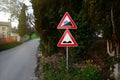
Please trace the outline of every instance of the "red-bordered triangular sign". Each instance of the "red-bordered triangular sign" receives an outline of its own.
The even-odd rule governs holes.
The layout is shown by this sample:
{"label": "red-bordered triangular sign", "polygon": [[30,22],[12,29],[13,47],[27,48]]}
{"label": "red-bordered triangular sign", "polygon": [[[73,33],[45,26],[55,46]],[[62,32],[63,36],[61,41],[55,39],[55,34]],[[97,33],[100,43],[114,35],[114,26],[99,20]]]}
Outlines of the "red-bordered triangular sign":
{"label": "red-bordered triangular sign", "polygon": [[73,37],[69,30],[66,30],[59,41],[57,45],[59,47],[77,47],[78,45],[74,38]]}
{"label": "red-bordered triangular sign", "polygon": [[77,27],[73,20],[72,19],[69,13],[67,12],[66,12],[59,24],[57,28],[58,29],[77,29]]}

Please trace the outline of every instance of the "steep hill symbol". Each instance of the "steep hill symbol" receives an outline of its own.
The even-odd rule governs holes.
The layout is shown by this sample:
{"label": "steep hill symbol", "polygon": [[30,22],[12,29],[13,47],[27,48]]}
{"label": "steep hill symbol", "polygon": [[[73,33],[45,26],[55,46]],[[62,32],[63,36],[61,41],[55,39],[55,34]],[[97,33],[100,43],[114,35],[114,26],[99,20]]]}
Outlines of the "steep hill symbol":
{"label": "steep hill symbol", "polygon": [[63,26],[72,26],[71,22],[66,20],[67,21],[65,21]]}

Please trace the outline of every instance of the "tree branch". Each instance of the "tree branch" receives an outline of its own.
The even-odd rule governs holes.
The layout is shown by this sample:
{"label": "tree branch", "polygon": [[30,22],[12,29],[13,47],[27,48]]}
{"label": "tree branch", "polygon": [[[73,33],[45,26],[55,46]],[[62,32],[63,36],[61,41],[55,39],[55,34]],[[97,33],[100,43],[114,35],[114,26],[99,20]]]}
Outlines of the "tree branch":
{"label": "tree branch", "polygon": [[115,55],[115,51],[113,50],[111,50],[113,49],[109,47],[113,45],[109,45],[111,44],[111,42],[109,43],[108,39],[107,41],[107,52],[109,56],[114,56]]}

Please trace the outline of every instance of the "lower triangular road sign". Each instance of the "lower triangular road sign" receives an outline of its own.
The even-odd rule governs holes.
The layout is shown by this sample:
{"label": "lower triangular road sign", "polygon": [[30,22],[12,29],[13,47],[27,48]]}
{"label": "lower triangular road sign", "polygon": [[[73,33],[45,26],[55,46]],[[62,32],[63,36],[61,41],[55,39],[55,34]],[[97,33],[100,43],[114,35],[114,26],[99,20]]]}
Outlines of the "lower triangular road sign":
{"label": "lower triangular road sign", "polygon": [[73,37],[69,30],[66,30],[59,41],[57,45],[59,47],[77,47],[78,45],[74,38]]}

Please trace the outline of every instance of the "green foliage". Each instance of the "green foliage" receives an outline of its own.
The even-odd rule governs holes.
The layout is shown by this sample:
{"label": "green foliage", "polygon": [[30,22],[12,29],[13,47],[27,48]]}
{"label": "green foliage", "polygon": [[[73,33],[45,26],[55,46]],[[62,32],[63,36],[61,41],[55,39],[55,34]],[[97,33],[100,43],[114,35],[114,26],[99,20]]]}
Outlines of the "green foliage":
{"label": "green foliage", "polygon": [[[33,7],[35,16],[37,19],[35,21],[35,27],[36,29],[39,33],[41,40],[41,44],[39,45],[43,46],[41,48],[43,52],[44,55],[50,55],[55,52],[56,52],[56,48],[57,48],[56,44],[57,44],[59,38],[58,37],[59,33],[58,35],[59,32],[56,27],[59,20],[58,21],[59,17],[58,19],[59,15],[59,12],[58,14],[59,9],[58,6],[59,8],[58,2],[60,1],[54,0],[49,1],[47,0],[39,0],[41,1],[35,0],[31,0],[32,4],[33,2]],[[41,8],[38,8],[39,7]]]}
{"label": "green foliage", "polygon": [[25,34],[27,35],[24,35],[24,39],[25,37],[28,41],[29,39],[29,35]]}
{"label": "green foliage", "polygon": [[19,14],[19,19],[18,32],[21,37],[23,37],[26,33],[27,28],[26,25],[26,14],[25,9],[26,11],[26,6],[27,5],[23,4],[20,15]]}
{"label": "green foliage", "polygon": [[90,19],[92,23],[92,27],[95,29],[102,30],[103,32],[103,37],[107,39],[112,39],[113,35],[112,36],[113,32],[113,28],[111,20],[111,8],[113,8],[113,17],[115,28],[115,33],[117,34],[115,34],[118,40],[120,40],[120,37],[117,35],[120,34],[120,29],[119,27],[120,23],[119,25],[120,19],[120,17],[118,13],[120,12],[120,9],[119,0],[113,1],[115,0],[110,1],[106,0],[86,0],[86,10],[89,16],[88,16]]}
{"label": "green foliage", "polygon": [[40,37],[38,35],[34,33],[32,36],[32,39],[35,39]]}
{"label": "green foliage", "polygon": [[[118,80],[120,80],[120,77],[119,75]],[[120,75],[120,72],[119,74]]]}
{"label": "green foliage", "polygon": [[72,33],[78,44],[78,47],[74,48],[70,48],[70,53],[71,59],[72,57],[75,62],[85,59],[86,59],[90,56],[88,56],[88,50],[90,46],[91,48],[91,46],[95,40],[95,36],[94,32],[91,27],[91,23],[89,19],[87,17],[87,13],[86,15],[85,11],[83,6],[80,11],[78,12],[80,13],[75,14],[77,13],[74,13],[75,15],[74,19],[77,25],[78,25],[77,28],[78,26],[77,30],[72,30]]}
{"label": "green foliage", "polygon": [[[43,52],[43,55],[52,55],[53,53],[57,53],[57,51],[62,51],[62,48],[57,48],[57,44],[64,31],[65,30],[57,30],[57,26],[59,23],[62,17],[66,11],[68,11],[73,19],[77,25],[77,30],[71,30],[71,32],[75,38],[78,43],[79,46],[76,48],[70,48],[70,52],[71,59],[72,61],[76,61],[80,60],[80,57],[84,54],[88,53],[88,50],[87,50],[92,43],[93,39],[93,33],[90,27],[90,21],[88,20],[84,10],[84,8],[81,0],[77,1],[73,1],[69,0],[65,1],[64,0],[60,1],[56,0],[41,0],[39,1],[35,0],[31,0],[32,4],[33,4],[34,14],[37,19],[35,21],[35,27],[38,32],[39,32],[41,40],[41,48]],[[76,53],[77,54],[72,54],[72,53]],[[40,7],[39,9],[37,8]],[[86,59],[86,56],[85,57]]]}
{"label": "green foliage", "polygon": [[[68,11],[73,19],[77,26],[77,30],[70,30],[76,40],[78,44],[78,47],[74,48],[69,48],[70,60],[71,64],[73,62],[80,62],[83,60],[90,58],[90,55],[87,53],[92,53],[87,50],[91,48],[92,46],[93,50],[93,54],[99,54],[98,63],[99,61],[99,60],[104,59],[101,61],[105,61],[104,63],[112,61],[113,59],[108,58],[107,62],[105,58],[105,57],[109,55],[106,55],[106,48],[107,46],[105,45],[99,46],[102,43],[97,43],[98,45],[94,45],[94,41],[95,43],[97,39],[100,39],[102,42],[103,38],[106,45],[106,40],[107,39],[116,40],[119,45],[120,38],[119,33],[120,35],[120,26],[119,28],[120,22],[120,15],[119,17],[120,9],[119,0],[113,1],[115,0],[110,1],[106,0],[59,0],[61,1],[55,0],[31,0],[34,13],[36,19],[35,20],[35,27],[36,29],[39,33],[41,40],[41,42],[40,43],[43,54],[44,55],[48,56],[58,52],[64,50],[63,53],[65,52],[65,48],[57,48],[57,44],[64,31],[65,30],[57,30],[57,26],[65,12]],[[113,38],[113,29],[111,21],[111,8],[113,8],[113,15],[115,26],[115,33],[116,37]],[[87,70],[90,71],[95,70],[90,67],[86,70],[85,68],[85,71],[84,69],[85,75]],[[99,33],[103,35],[102,39],[101,40],[98,36]],[[91,73],[94,77],[96,72],[95,73]],[[110,64],[107,64],[102,67],[104,67]],[[114,44],[113,47],[115,47]],[[118,39],[113,39],[116,38]]]}
{"label": "green foliage", "polygon": [[[31,39],[35,39],[40,37],[34,33],[34,34],[31,35]],[[26,40],[26,41],[30,40],[30,35],[26,35],[28,34],[24,35],[24,37]]]}
{"label": "green foliage", "polygon": [[96,64],[94,64],[92,60],[86,60],[86,62],[82,69],[81,70],[83,80],[103,80],[102,76],[102,72],[100,66]]}
{"label": "green foliage", "polygon": [[0,51],[6,50],[17,46],[21,44],[22,43],[16,42],[11,42],[9,43],[8,43],[0,45]]}
{"label": "green foliage", "polygon": [[102,80],[102,75],[100,74],[102,74],[98,69],[91,66],[86,66],[86,67],[82,69],[82,75],[84,80]]}
{"label": "green foliage", "polygon": [[[29,37],[29,41],[30,40],[32,39],[32,35],[33,35],[35,31],[34,28],[29,25],[28,26],[29,23],[27,21],[26,25],[27,23],[27,28],[26,33]],[[32,25],[32,24],[31,23],[31,25]]]}
{"label": "green foliage", "polygon": [[[106,43],[106,40],[110,40],[112,43],[111,51],[114,51],[112,50],[116,49],[115,54],[117,54],[116,44],[120,44],[120,36],[117,34],[120,34],[120,26],[119,28],[120,24],[119,25],[120,21],[120,15],[117,13],[120,13],[120,9],[119,0],[113,1],[115,0],[108,1],[110,0],[86,0],[86,12],[88,13],[88,17],[89,17],[91,21],[92,27],[96,32],[100,30],[102,31],[103,38],[105,41]],[[107,58],[106,60],[105,58],[104,50],[101,50],[101,53],[104,54],[104,55],[101,55],[103,59],[104,58],[106,61],[107,63],[106,65],[113,67],[113,66],[115,62],[115,58],[113,57],[107,57]],[[103,46],[103,48],[107,49],[105,51],[108,49],[106,48],[108,45],[107,46]],[[99,50],[95,50],[98,52],[99,52]],[[118,52],[119,54],[119,49]]]}
{"label": "green foliage", "polygon": [[107,62],[109,66],[113,66],[117,61],[115,57],[108,56],[106,59]]}
{"label": "green foliage", "polygon": [[65,62],[66,61],[62,60],[58,69],[56,70],[57,69],[53,69],[55,68],[51,66],[53,65],[49,65],[48,63],[45,63],[43,66],[43,70],[44,76],[46,80],[74,80],[74,79],[73,75],[70,74],[77,74],[72,72],[74,71],[75,72],[74,68],[71,68],[67,74],[67,72]]}
{"label": "green foliage", "polygon": [[69,68],[68,72],[66,69],[65,62],[63,59],[63,62],[62,60],[58,70],[55,69],[51,66],[53,65],[49,65],[48,63],[45,63],[43,66],[43,71],[45,79],[46,80],[102,80],[102,75],[101,71],[98,67],[91,64],[91,65],[86,63],[86,65],[84,65],[84,67],[80,70],[79,68],[75,67],[69,67]]}

